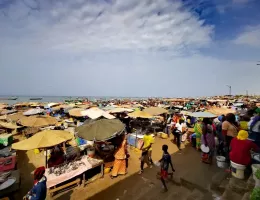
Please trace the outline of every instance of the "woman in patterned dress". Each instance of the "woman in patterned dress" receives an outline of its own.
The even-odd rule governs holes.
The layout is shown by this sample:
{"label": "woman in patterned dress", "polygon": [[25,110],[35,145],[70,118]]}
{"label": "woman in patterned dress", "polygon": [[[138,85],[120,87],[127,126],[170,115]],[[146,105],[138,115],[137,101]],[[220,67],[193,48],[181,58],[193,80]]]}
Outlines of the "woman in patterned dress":
{"label": "woman in patterned dress", "polygon": [[199,150],[200,150],[201,143],[202,129],[202,123],[200,120],[195,124],[194,129],[194,130],[196,137],[196,149]]}
{"label": "woman in patterned dress", "polygon": [[112,172],[111,174],[111,178],[117,177],[119,175],[125,175],[127,172],[127,160],[128,156],[127,149],[127,141],[125,135],[122,135],[121,138],[122,140],[121,144],[116,151],[115,156],[114,154],[115,159]]}
{"label": "woman in patterned dress", "polygon": [[202,155],[202,162],[204,162],[208,164],[211,164],[215,149],[215,138],[213,129],[211,119],[207,118],[204,118],[202,124],[202,130],[201,143],[205,145],[207,147],[209,147],[209,152],[207,153],[203,152]]}

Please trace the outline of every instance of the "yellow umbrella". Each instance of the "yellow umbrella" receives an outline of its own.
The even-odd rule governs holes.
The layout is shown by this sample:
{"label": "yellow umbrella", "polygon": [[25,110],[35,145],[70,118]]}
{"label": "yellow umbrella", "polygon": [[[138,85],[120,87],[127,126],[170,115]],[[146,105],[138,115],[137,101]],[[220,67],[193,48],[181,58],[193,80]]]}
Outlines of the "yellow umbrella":
{"label": "yellow umbrella", "polygon": [[25,140],[12,144],[12,149],[21,150],[30,150],[34,149],[47,148],[52,147],[72,139],[73,137],[71,133],[66,131],[58,130],[45,130],[43,131],[42,131]]}
{"label": "yellow umbrella", "polygon": [[31,116],[29,117],[24,117],[19,120],[19,123],[23,125],[23,126],[32,127],[42,127],[51,125],[55,125],[59,122],[53,117],[45,116]]}
{"label": "yellow umbrella", "polygon": [[143,111],[135,111],[133,112],[128,114],[129,117],[136,118],[152,118],[153,116],[148,113],[147,113]]}
{"label": "yellow umbrella", "polygon": [[21,126],[18,126],[14,124],[7,122],[1,122],[0,120],[0,127],[3,127],[9,129],[14,129],[21,128]]}
{"label": "yellow umbrella", "polygon": [[9,118],[10,120],[15,122],[23,118],[25,118],[25,116],[21,113],[17,113],[9,115],[6,116],[8,120]]}
{"label": "yellow umbrella", "polygon": [[168,112],[166,109],[159,107],[150,107],[145,109],[142,111],[149,113],[151,115],[155,116],[156,115],[160,115],[165,113],[169,113]]}

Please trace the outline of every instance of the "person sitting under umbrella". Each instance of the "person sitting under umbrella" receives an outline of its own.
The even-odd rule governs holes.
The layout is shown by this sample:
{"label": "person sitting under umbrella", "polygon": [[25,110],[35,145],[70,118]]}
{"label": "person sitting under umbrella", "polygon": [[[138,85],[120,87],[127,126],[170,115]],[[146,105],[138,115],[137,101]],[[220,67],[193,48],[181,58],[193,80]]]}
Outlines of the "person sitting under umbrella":
{"label": "person sitting under umbrella", "polygon": [[34,184],[33,188],[29,191],[27,195],[23,197],[23,200],[44,200],[46,199],[47,189],[46,184],[47,180],[45,176],[44,175],[45,171],[45,167],[38,167],[34,172]]}
{"label": "person sitting under umbrella", "polygon": [[48,161],[48,166],[49,168],[57,166],[61,164],[65,161],[64,157],[64,153],[63,149],[59,146],[55,146],[52,151],[50,157]]}

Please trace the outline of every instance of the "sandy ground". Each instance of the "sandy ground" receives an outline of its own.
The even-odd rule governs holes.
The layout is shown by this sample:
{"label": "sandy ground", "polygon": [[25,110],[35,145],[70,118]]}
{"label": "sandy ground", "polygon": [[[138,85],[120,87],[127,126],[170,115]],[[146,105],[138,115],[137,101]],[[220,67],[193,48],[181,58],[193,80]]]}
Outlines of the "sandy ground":
{"label": "sandy ground", "polygon": [[[133,175],[135,175],[140,169],[140,152],[137,152],[130,148],[130,155],[128,173],[127,175],[118,177],[112,180],[107,173],[104,178],[95,181],[87,185],[83,189],[82,187],[76,188],[70,190],[56,195],[52,198],[48,197],[48,199],[52,199],[65,200],[69,199],[73,200],[98,199],[100,199],[94,196],[121,181],[125,179],[128,179],[127,183],[130,187],[135,184],[136,180]],[[20,200],[31,188],[33,184],[33,176],[32,176],[34,169],[40,166],[43,166],[45,162],[43,152],[39,154],[35,154],[34,151],[18,151],[18,168],[21,172],[21,187],[19,191],[15,196],[15,199]],[[175,144],[171,143],[170,138],[166,139],[156,138],[155,143],[153,146],[153,150],[152,157],[155,162],[160,159],[162,155],[162,151],[161,148],[163,144],[167,144],[169,147],[169,153],[172,154],[176,153],[178,150]]]}

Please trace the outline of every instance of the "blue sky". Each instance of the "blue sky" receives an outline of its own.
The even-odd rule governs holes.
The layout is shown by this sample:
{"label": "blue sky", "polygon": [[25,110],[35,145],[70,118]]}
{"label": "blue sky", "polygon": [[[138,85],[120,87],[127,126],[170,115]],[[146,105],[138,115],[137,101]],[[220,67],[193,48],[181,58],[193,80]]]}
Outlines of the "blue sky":
{"label": "blue sky", "polygon": [[11,95],[37,95],[102,96],[154,96],[175,97],[200,96],[225,94],[229,91],[226,85],[232,85],[234,93],[245,94],[247,89],[252,94],[260,94],[260,66],[255,65],[260,59],[260,0],[254,0],[91,0],[0,0],[0,94]]}

